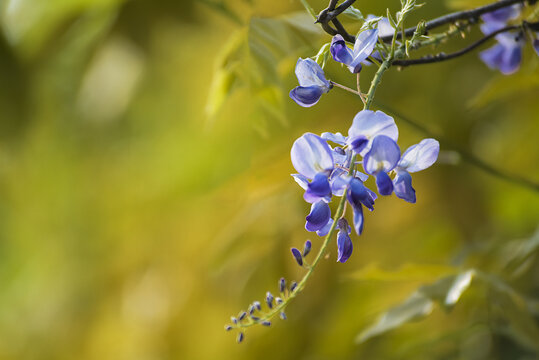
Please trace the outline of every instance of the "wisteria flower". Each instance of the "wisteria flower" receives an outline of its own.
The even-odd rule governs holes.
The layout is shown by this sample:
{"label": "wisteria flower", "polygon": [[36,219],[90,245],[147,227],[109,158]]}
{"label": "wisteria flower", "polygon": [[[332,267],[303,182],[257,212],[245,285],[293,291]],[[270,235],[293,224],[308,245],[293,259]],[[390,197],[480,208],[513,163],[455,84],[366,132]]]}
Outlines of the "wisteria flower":
{"label": "wisteria flower", "polygon": [[342,36],[338,34],[333,37],[330,49],[333,59],[338,62],[345,64],[352,73],[359,73],[362,67],[361,63],[369,57],[373,51],[378,38],[378,29],[371,29],[361,32],[356,38],[353,50],[348,47]]}
{"label": "wisteria flower", "polygon": [[297,183],[305,189],[304,199],[310,203],[314,203],[320,200],[330,201],[332,193],[328,178],[334,167],[334,162],[331,149],[325,140],[314,134],[310,133],[306,133],[296,140],[293,145],[291,151],[291,158],[293,166],[299,174],[293,174]]}
{"label": "wisteria flower", "polygon": [[305,59],[299,58],[296,66],[295,71],[299,84],[300,85],[291,90],[289,95],[298,105],[305,107],[310,107],[316,104],[319,100],[323,93],[327,93],[332,88],[332,84],[326,79],[323,71],[319,65],[313,60],[309,58]]}
{"label": "wisteria flower", "polygon": [[521,34],[502,33],[496,36],[498,43],[492,47],[479,53],[479,55],[481,60],[490,68],[494,70],[499,70],[502,74],[507,75],[514,73],[519,69],[522,59],[522,50],[524,43]]}
{"label": "wisteria flower", "polygon": [[[490,48],[479,53],[481,59],[490,69],[497,70],[506,75],[512,74],[519,69],[522,58],[522,49],[525,42],[522,32],[516,33],[501,33],[496,36],[497,44]],[[483,22],[480,27],[482,32],[486,35],[488,35],[503,28],[507,25],[507,21],[517,18],[520,14],[521,6],[517,4],[510,7],[502,8],[492,12],[482,15],[481,18]]]}
{"label": "wisteria flower", "polygon": [[377,22],[378,36],[379,37],[381,37],[390,36],[394,34],[395,30],[391,25],[387,17],[379,17],[372,14],[369,14],[366,18],[365,20],[367,21],[375,19],[381,19]]}
{"label": "wisteria flower", "polygon": [[381,195],[390,195],[393,190],[393,184],[388,174],[392,170],[393,170],[399,161],[400,157],[400,149],[395,141],[391,138],[385,135],[378,135],[373,139],[372,146],[368,153],[365,156],[363,160],[363,165],[366,172],[375,176],[378,190]]}
{"label": "wisteria flower", "polygon": [[408,202],[413,203],[417,202],[414,188],[412,186],[412,179],[410,173],[418,172],[427,168],[436,162],[439,152],[439,143],[437,140],[428,138],[423,140],[418,144],[413,145],[406,150],[399,161],[395,169],[397,175],[393,181],[394,189],[396,196]]}

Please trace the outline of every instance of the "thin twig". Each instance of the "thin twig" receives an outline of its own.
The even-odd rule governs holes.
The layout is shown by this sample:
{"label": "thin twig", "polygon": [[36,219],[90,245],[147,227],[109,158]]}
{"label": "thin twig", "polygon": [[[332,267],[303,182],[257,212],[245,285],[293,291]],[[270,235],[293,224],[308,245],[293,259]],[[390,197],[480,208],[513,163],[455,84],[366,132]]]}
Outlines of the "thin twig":
{"label": "thin twig", "polygon": [[449,54],[441,53],[434,55],[429,55],[418,59],[398,60],[394,61],[392,65],[402,66],[406,66],[417,65],[441,62],[444,61],[459,57],[475,49],[484,43],[493,38],[498,34],[514,30],[520,29],[526,26],[539,26],[539,22],[535,23],[524,23],[521,25],[514,25],[505,27],[483,37],[477,41],[462,49],[458,51]]}
{"label": "thin twig", "polygon": [[[453,23],[459,20],[478,20],[481,15],[506,7],[511,6],[515,4],[528,2],[530,4],[534,3],[538,0],[500,0],[488,5],[480,7],[470,10],[457,12],[442,16],[429,21],[425,24],[425,28],[427,31],[443,25]],[[416,27],[412,27],[405,30],[405,35],[410,36],[414,34]],[[381,40],[385,42],[391,41],[393,35],[389,36],[381,37]],[[399,40],[402,36],[402,32],[399,32],[397,36]]]}
{"label": "thin twig", "polygon": [[[476,21],[481,15],[506,7],[521,3],[526,3],[533,4],[538,0],[501,0],[491,4],[470,10],[451,13],[434,19],[426,23],[425,27],[427,31],[446,24],[453,23],[459,20],[467,20]],[[328,7],[320,12],[316,22],[321,24],[323,29],[330,35],[341,34],[346,41],[354,43],[356,38],[352,35],[348,34],[344,28],[340,29],[334,29],[328,24],[355,2],[355,0],[345,0],[342,4],[335,8],[336,0],[330,0]],[[404,30],[405,36],[412,36],[417,28],[415,26]],[[384,42],[390,42],[393,38],[393,34],[379,38]],[[397,39],[402,38],[402,32],[398,32]]]}

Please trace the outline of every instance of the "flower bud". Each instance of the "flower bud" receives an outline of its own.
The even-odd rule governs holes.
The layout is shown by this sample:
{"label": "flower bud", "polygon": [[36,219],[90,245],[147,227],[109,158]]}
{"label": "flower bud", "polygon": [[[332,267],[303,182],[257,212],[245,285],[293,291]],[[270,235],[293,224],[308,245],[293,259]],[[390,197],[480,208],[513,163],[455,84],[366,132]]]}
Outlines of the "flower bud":
{"label": "flower bud", "polygon": [[280,293],[283,293],[285,290],[286,286],[286,282],[284,278],[281,278],[279,281],[279,289]]}
{"label": "flower bud", "polygon": [[303,257],[305,257],[309,254],[311,250],[312,244],[310,240],[307,240],[304,245],[303,252]]}
{"label": "flower bud", "polygon": [[302,256],[300,252],[297,248],[291,248],[291,251],[295,259],[298,264],[298,265],[303,266],[303,260]]}
{"label": "flower bud", "polygon": [[270,309],[273,307],[273,299],[274,299],[272,294],[269,292],[267,292],[266,297],[266,302],[267,304]]}
{"label": "flower bud", "polygon": [[240,343],[244,340],[244,333],[242,332],[240,332],[237,337],[237,342]]}

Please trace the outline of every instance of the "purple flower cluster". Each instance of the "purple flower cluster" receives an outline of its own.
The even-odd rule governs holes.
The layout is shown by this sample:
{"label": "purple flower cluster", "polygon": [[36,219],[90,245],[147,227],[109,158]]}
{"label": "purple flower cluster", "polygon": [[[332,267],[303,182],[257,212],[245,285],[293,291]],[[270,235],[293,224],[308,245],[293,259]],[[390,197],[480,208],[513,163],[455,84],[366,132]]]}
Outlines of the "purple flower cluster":
{"label": "purple flower cluster", "polygon": [[[433,139],[425,139],[409,148],[402,154],[397,144],[398,130],[393,118],[380,111],[362,110],[354,118],[347,137],[337,133],[324,133],[319,136],[311,133],[304,134],[294,142],[291,151],[292,164],[298,173],[292,175],[297,183],[305,190],[304,200],[312,204],[310,212],[306,218],[305,229],[320,236],[326,236],[333,225],[329,204],[334,196],[340,197],[345,196],[353,211],[353,224],[356,232],[359,236],[363,230],[363,206],[373,212],[377,194],[365,186],[365,182],[370,176],[374,177],[379,195],[390,195],[394,192],[396,196],[410,203],[416,203],[415,191],[412,185],[411,174],[429,167],[436,161],[439,151],[439,142]],[[343,217],[337,224],[338,262],[346,262],[351,255],[353,247],[350,237],[351,228]],[[365,173],[349,169],[357,164],[362,164]],[[294,255],[297,260],[300,254],[298,250]]]}
{"label": "purple flower cluster", "polygon": [[[525,44],[525,36],[521,30],[517,32],[504,32],[496,35],[497,44],[479,54],[480,58],[489,68],[498,70],[502,73],[506,75],[512,74],[519,69],[522,59],[522,50]],[[507,26],[508,21],[514,20],[520,16],[522,7],[519,3],[512,6],[499,9],[481,16],[483,23],[480,27],[482,32],[486,35],[491,34]],[[539,35],[534,33],[533,47],[539,56]]]}

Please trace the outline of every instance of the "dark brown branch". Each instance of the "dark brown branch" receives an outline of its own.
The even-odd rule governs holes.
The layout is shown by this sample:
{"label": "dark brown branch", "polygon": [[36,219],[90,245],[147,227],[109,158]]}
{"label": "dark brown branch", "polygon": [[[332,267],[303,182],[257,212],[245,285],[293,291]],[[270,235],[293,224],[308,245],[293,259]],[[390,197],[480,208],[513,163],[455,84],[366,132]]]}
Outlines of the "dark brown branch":
{"label": "dark brown branch", "polygon": [[484,43],[493,38],[498,34],[514,30],[520,29],[526,26],[531,27],[539,26],[539,22],[535,23],[523,23],[522,25],[518,25],[508,26],[498,30],[490,34],[485,36],[477,41],[462,49],[453,53],[448,54],[442,53],[433,56],[431,55],[427,56],[417,59],[401,60],[397,60],[393,61],[392,65],[401,66],[406,66],[417,65],[441,62],[444,61],[459,57],[475,49]]}
{"label": "dark brown branch", "polygon": [[[477,21],[481,15],[506,7],[511,6],[515,4],[528,2],[530,4],[534,3],[538,0],[501,0],[491,4],[470,10],[452,13],[429,21],[425,25],[427,31],[446,24],[453,23],[459,20],[464,20]],[[347,33],[344,27],[336,25],[333,20],[353,4],[356,0],[346,0],[340,6],[335,7],[338,1],[334,0],[330,0],[328,7],[319,14],[316,22],[321,24],[323,28],[328,34],[332,35],[341,34],[346,41],[355,42],[355,37]],[[405,30],[406,37],[412,36],[417,27],[412,27]],[[387,42],[392,41],[393,35],[381,37],[382,41]],[[397,33],[397,39],[402,38],[402,32]],[[335,29],[329,25],[330,21],[338,28]]]}
{"label": "dark brown branch", "polygon": [[[429,21],[424,25],[427,31],[443,25],[453,23],[459,20],[468,20],[477,21],[481,15],[506,7],[511,6],[515,4],[527,2],[531,4],[535,3],[537,0],[501,0],[491,4],[470,10],[452,13]],[[412,27],[405,30],[405,35],[408,37],[413,35],[417,27]],[[393,37],[392,35],[389,36],[381,37],[381,41],[387,42],[391,41]],[[397,39],[402,38],[402,33],[398,32]]]}

